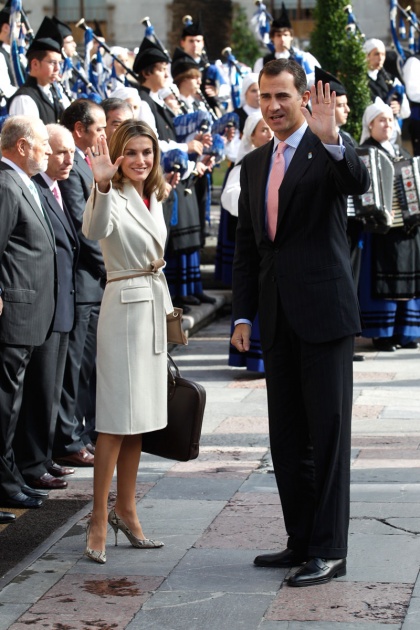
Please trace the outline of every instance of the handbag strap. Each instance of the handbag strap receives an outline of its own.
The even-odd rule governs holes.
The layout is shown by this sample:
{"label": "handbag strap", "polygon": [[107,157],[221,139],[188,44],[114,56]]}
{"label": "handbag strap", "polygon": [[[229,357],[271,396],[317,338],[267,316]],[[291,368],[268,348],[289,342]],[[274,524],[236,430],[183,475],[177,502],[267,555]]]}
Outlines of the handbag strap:
{"label": "handbag strap", "polygon": [[162,267],[164,267],[165,263],[164,259],[160,258],[155,260],[150,263],[150,269],[140,269],[126,270],[132,272],[128,275],[120,276],[113,278],[107,279],[107,284],[113,282],[125,280],[147,275],[152,275],[157,274]]}

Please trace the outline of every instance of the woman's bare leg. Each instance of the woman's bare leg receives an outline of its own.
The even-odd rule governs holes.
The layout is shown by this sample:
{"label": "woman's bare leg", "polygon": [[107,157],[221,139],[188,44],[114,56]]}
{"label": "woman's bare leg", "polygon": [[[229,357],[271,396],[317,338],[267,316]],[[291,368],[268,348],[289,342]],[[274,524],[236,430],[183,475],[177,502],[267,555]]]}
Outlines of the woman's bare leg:
{"label": "woman's bare leg", "polygon": [[122,446],[125,436],[99,433],[96,444],[94,462],[94,487],[93,508],[90,523],[90,528],[88,545],[91,549],[100,551],[105,549],[107,530],[108,498],[111,484],[115,468]]}
{"label": "woman's bare leg", "polygon": [[141,539],[145,538],[137,515],[136,506],[136,488],[137,478],[142,446],[142,435],[128,435],[124,437],[120,450],[117,462],[117,496],[115,506],[115,510],[117,514],[125,523],[137,538]]}

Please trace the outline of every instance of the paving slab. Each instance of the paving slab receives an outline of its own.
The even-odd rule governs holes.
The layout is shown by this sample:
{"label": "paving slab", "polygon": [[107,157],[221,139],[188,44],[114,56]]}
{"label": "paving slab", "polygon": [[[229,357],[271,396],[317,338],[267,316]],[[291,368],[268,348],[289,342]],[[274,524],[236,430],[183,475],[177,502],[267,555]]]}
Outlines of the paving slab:
{"label": "paving slab", "polygon": [[306,622],[292,621],[269,621],[265,619],[263,619],[257,630],[387,630],[400,629],[402,624],[398,623],[396,624],[385,622],[387,623],[377,623],[373,622],[361,623],[332,622],[326,621],[318,622],[310,621]]}
{"label": "paving slab", "polygon": [[177,500],[181,499],[188,500],[196,499],[201,500],[216,500],[227,501],[238,489],[242,484],[242,479],[227,479],[225,478],[219,479],[179,477],[173,476],[162,479],[148,494],[148,498],[160,500],[166,499]]}
{"label": "paving slab", "polygon": [[274,594],[278,589],[287,571],[286,569],[272,569],[268,571],[254,566],[253,561],[259,550],[203,549],[190,549],[162,586],[163,590],[180,590],[200,592],[207,591],[220,591],[228,593],[257,593],[266,594],[270,592]]}
{"label": "paving slab", "polygon": [[349,623],[360,620],[381,622],[402,623],[410,602],[411,590],[409,586],[397,583],[383,584],[367,582],[353,583],[340,578],[327,584],[304,589],[306,593],[302,594],[302,589],[283,586],[273,601],[264,617],[269,620],[318,621],[340,623]]}
{"label": "paving slab", "polygon": [[146,602],[142,609],[128,626],[127,630],[153,629],[160,630],[209,630],[224,629],[235,630],[251,628],[257,628],[261,618],[269,605],[272,598],[271,594],[266,595],[249,593],[244,594],[238,593],[233,594],[220,591],[210,592],[190,593],[183,591],[175,591],[167,592],[161,590]]}

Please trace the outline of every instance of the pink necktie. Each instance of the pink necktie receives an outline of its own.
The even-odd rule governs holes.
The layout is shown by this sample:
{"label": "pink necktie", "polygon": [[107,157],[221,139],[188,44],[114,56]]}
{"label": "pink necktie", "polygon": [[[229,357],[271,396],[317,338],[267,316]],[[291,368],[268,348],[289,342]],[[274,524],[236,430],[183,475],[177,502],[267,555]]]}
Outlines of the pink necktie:
{"label": "pink necktie", "polygon": [[276,234],[277,224],[279,200],[279,189],[284,177],[285,171],[285,163],[284,152],[288,145],[283,142],[279,142],[269,178],[267,201],[267,235],[273,242]]}
{"label": "pink necktie", "polygon": [[84,159],[85,159],[86,162],[91,169],[91,161],[88,155],[86,154]]}
{"label": "pink necktie", "polygon": [[52,189],[51,189],[53,194],[61,208],[62,210],[63,208],[63,204],[62,199],[61,192],[59,189],[57,182],[55,182],[52,187]]}

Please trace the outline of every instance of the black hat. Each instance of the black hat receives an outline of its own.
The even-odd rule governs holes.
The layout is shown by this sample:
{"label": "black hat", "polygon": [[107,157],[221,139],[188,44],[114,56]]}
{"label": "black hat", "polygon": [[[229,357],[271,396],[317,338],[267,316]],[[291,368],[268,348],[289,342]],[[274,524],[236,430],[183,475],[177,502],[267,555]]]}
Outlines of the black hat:
{"label": "black hat", "polygon": [[203,33],[200,26],[199,21],[193,22],[191,16],[184,16],[183,21],[184,26],[181,37],[183,38],[192,36],[193,37],[203,35]]}
{"label": "black hat", "polygon": [[10,12],[12,0],[8,0],[4,7],[1,9],[0,14],[0,28],[5,23],[9,23],[10,19]]}
{"label": "black hat", "polygon": [[39,51],[48,51],[61,52],[63,44],[63,39],[60,31],[54,21],[48,17],[44,17],[43,21],[40,26],[32,42],[27,51],[27,56],[30,52]]}
{"label": "black hat", "polygon": [[93,33],[98,37],[105,39],[99,23],[95,18],[94,23],[95,28],[93,29]]}
{"label": "black hat", "polygon": [[172,60],[171,69],[171,74],[174,79],[181,74],[191,69],[195,69],[200,70],[199,65],[195,62],[194,58],[189,55],[181,48],[177,47],[174,52]]}
{"label": "black hat", "polygon": [[63,39],[63,40],[67,37],[73,35],[72,31],[69,25],[64,22],[63,22],[56,17],[54,15],[52,18],[53,21],[56,25]]}
{"label": "black hat", "polygon": [[320,79],[325,87],[325,83],[329,83],[331,92],[335,91],[337,96],[347,95],[347,92],[343,84],[333,75],[317,66],[315,66],[315,86]]}
{"label": "black hat", "polygon": [[271,22],[270,28],[275,30],[278,29],[292,29],[292,25],[289,19],[287,11],[283,1],[282,4],[282,9],[279,18],[275,19]]}
{"label": "black hat", "polygon": [[146,37],[145,37],[141,43],[140,47],[134,62],[133,67],[134,72],[138,73],[142,70],[156,63],[163,62],[169,63],[171,58],[163,51],[162,47]]}

